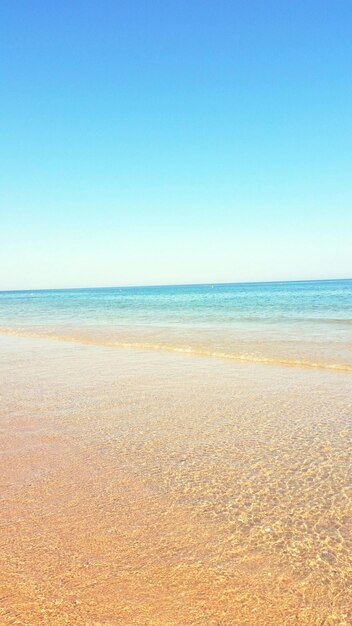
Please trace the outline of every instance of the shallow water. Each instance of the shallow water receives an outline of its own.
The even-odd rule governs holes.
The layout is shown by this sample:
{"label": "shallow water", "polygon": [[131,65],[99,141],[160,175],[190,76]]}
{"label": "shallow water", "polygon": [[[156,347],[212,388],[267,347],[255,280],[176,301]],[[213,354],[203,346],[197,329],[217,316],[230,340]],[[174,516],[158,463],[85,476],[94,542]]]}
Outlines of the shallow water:
{"label": "shallow water", "polygon": [[0,574],[1,597],[0,622],[6,624],[104,624],[172,626],[209,625],[310,626],[351,624],[351,547],[351,377],[349,372],[255,364],[137,350],[112,350],[108,347],[24,337],[1,337],[0,342],[1,443]]}

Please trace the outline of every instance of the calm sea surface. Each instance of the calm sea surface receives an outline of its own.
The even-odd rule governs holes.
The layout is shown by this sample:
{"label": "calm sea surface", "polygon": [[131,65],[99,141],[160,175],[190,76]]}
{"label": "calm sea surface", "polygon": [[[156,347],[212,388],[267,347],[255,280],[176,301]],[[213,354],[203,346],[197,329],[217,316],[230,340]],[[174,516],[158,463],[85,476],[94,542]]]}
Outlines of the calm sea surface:
{"label": "calm sea surface", "polygon": [[351,341],[352,337],[352,280],[198,285],[56,290],[0,292],[0,325],[2,333],[38,335],[99,344],[187,352],[254,362],[280,362],[289,365],[331,368],[347,370],[352,369]]}
{"label": "calm sea surface", "polygon": [[0,555],[0,624],[149,624],[153,626],[350,626],[352,622],[351,389],[352,281],[340,281],[17,292],[0,292],[0,456],[1,460]]}

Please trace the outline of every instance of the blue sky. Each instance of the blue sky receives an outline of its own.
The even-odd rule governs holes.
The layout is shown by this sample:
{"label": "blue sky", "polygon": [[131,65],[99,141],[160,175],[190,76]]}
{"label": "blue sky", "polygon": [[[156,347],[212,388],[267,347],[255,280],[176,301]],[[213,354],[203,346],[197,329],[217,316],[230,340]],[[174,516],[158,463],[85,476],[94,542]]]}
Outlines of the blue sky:
{"label": "blue sky", "polygon": [[84,286],[350,277],[352,273],[352,86],[352,5],[351,1],[162,0],[75,0],[3,0],[1,4],[1,174],[0,289]]}

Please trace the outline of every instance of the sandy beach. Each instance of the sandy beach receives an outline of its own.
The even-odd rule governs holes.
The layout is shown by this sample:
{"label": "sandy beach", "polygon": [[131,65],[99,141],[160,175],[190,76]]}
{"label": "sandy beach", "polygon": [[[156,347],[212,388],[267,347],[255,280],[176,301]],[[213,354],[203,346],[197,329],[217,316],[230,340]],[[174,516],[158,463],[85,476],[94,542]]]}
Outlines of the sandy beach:
{"label": "sandy beach", "polygon": [[0,550],[1,624],[61,624],[181,626],[202,625],[244,626],[325,625],[348,626],[351,622],[351,463],[349,446],[351,431],[348,373],[230,362],[212,358],[73,344],[53,340],[2,336],[0,374],[1,410],[1,471]]}

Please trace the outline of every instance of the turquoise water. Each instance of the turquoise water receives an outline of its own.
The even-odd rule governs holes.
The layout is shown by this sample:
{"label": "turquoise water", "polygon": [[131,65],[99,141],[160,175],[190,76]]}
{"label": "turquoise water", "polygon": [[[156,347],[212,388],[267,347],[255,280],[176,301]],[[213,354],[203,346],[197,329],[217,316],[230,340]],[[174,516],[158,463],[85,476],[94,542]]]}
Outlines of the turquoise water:
{"label": "turquoise water", "polygon": [[0,292],[0,326],[3,333],[36,334],[58,338],[80,340],[91,343],[106,343],[110,345],[173,350],[249,360],[257,360],[349,369],[352,362],[351,351],[352,321],[352,280],[200,285],[25,291]]}

